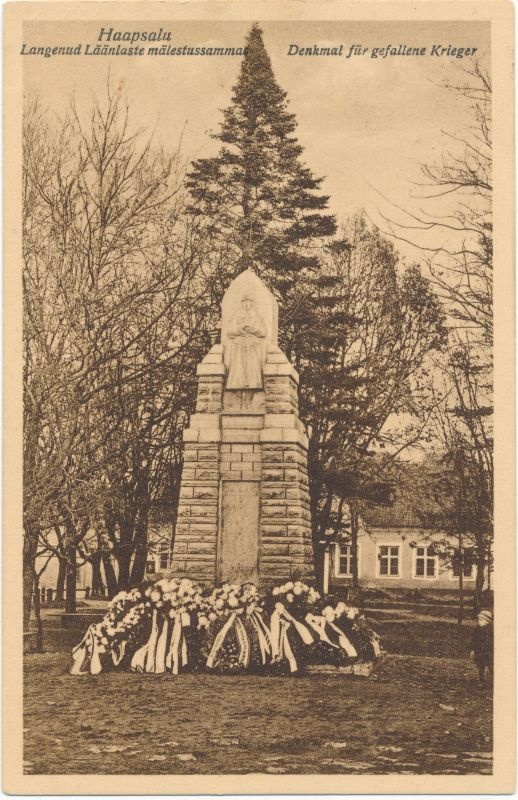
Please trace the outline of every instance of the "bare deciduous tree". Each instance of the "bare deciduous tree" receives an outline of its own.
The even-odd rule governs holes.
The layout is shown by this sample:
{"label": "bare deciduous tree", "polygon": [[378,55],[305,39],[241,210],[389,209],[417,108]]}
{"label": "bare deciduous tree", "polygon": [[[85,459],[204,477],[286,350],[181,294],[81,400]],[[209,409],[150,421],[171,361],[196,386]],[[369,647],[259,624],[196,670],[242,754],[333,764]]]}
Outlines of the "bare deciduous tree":
{"label": "bare deciduous tree", "polygon": [[178,161],[152,149],[152,142],[130,128],[129,111],[121,90],[112,91],[108,84],[105,100],[85,115],[72,104],[69,116],[57,125],[34,103],[27,104],[24,132],[25,492],[26,626],[30,609],[32,564],[37,554],[37,543],[44,531],[60,529],[66,566],[67,608],[74,611],[77,552],[89,531],[97,528],[107,580],[114,578],[111,556],[118,562],[119,575],[111,589],[141,580],[146,559],[148,507],[155,493],[160,492],[181,461],[181,433],[193,396],[194,364],[206,346],[207,290],[201,263],[202,242],[197,228],[184,214],[181,178],[178,174]]}

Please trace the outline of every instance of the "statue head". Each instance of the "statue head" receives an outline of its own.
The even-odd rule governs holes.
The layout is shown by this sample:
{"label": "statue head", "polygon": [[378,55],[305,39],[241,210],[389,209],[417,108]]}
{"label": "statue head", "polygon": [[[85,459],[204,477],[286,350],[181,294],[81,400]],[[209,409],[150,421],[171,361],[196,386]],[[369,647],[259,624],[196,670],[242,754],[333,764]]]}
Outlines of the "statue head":
{"label": "statue head", "polygon": [[251,269],[247,269],[234,279],[225,293],[222,303],[221,341],[224,346],[227,341],[227,330],[230,322],[236,312],[250,316],[257,314],[266,326],[266,343],[277,345],[278,315],[278,307],[277,302],[264,283]]}
{"label": "statue head", "polygon": [[241,304],[243,309],[248,313],[252,309],[254,301],[254,299],[250,294],[246,294],[242,297]]}

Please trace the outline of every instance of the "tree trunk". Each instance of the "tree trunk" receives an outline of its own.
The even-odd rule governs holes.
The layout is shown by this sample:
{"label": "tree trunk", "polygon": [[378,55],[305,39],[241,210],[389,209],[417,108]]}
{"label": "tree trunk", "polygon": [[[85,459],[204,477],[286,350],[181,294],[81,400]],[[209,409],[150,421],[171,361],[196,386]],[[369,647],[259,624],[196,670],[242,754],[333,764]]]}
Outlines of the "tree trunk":
{"label": "tree trunk", "polygon": [[317,588],[320,592],[324,592],[324,562],[325,546],[321,545],[316,546],[318,547],[314,547],[314,564],[315,580]]}
{"label": "tree trunk", "polygon": [[102,555],[102,560],[106,582],[108,595],[108,598],[111,599],[118,593],[118,583],[109,552],[103,550]]}
{"label": "tree trunk", "polygon": [[489,592],[491,589],[491,582],[492,562],[492,558],[491,537],[488,541],[487,554],[487,587]]}
{"label": "tree trunk", "polygon": [[129,586],[131,555],[126,551],[124,551],[117,556],[118,570],[118,590],[127,590]]}
{"label": "tree trunk", "polygon": [[28,634],[30,626],[30,620],[34,587],[34,563],[39,535],[38,529],[34,529],[27,525],[24,529],[23,558],[23,632]]}
{"label": "tree trunk", "polygon": [[90,561],[92,569],[92,575],[91,598],[97,598],[101,596],[102,577],[101,570],[101,565],[102,557],[101,552],[96,552],[92,554]]}
{"label": "tree trunk", "polygon": [[350,505],[351,529],[351,559],[352,585],[353,589],[358,589],[359,585],[358,564],[358,510],[353,502]]}
{"label": "tree trunk", "polygon": [[68,613],[75,613],[77,608],[76,601],[76,587],[77,565],[77,559],[76,548],[74,544],[68,544],[66,550],[66,559],[67,557],[65,584],[66,584],[66,592],[65,611]]}
{"label": "tree trunk", "polygon": [[323,591],[323,557],[324,549],[320,542],[320,527],[316,515],[312,514],[312,535],[313,557],[313,561],[316,585],[319,591]]}
{"label": "tree trunk", "polygon": [[34,652],[43,653],[43,645],[44,639],[43,626],[41,616],[41,602],[40,595],[39,576],[33,568],[34,605],[34,609],[36,622],[36,637],[34,649]]}
{"label": "tree trunk", "polygon": [[324,549],[319,540],[326,539],[326,510],[331,501],[324,503],[324,509],[321,514],[319,507],[319,500],[323,491],[323,486],[320,477],[320,470],[318,464],[318,448],[316,438],[310,438],[308,453],[308,468],[311,526],[312,536],[313,562],[316,587],[321,592],[323,591],[324,553]]}
{"label": "tree trunk", "polygon": [[324,596],[328,595],[329,591],[329,584],[330,562],[330,545],[326,545],[324,550],[323,559],[323,581],[322,590]]}
{"label": "tree trunk", "polygon": [[486,557],[485,550],[485,542],[477,542],[477,557],[476,568],[475,591],[475,606],[477,610],[480,610],[482,604],[482,600],[485,578]]}
{"label": "tree trunk", "polygon": [[183,467],[183,459],[180,459],[174,468],[173,474],[171,478],[171,485],[170,494],[172,506],[172,518],[171,523],[172,527],[171,546],[171,553],[173,553],[175,536],[177,523],[177,519],[179,504],[179,499],[181,484],[181,479]]}
{"label": "tree trunk", "polygon": [[56,587],[56,600],[63,605],[65,589],[66,567],[67,563],[66,558],[59,557],[59,564],[57,580]]}
{"label": "tree trunk", "polygon": [[141,546],[137,545],[135,556],[132,566],[129,582],[129,588],[138,587],[144,579],[147,557],[147,542],[145,546]]}
{"label": "tree trunk", "polygon": [[31,610],[32,606],[33,580],[32,563],[26,563],[26,560],[24,556],[23,571],[23,630],[25,634],[29,631]]}
{"label": "tree trunk", "polygon": [[459,555],[459,599],[458,624],[462,626],[464,613],[464,563],[465,563],[463,547],[462,535],[459,535],[458,539]]}
{"label": "tree trunk", "polygon": [[[32,563],[25,563],[25,559],[24,557],[23,572],[23,634],[29,634],[30,630],[30,620],[32,607],[34,586],[34,579]],[[27,645],[28,650],[32,649],[29,636],[25,636],[24,641]],[[26,645],[24,643],[24,651]]]}
{"label": "tree trunk", "polygon": [[138,513],[135,535],[136,543],[135,557],[132,565],[128,588],[138,587],[144,579],[146,564],[148,553],[148,509],[145,505]]}

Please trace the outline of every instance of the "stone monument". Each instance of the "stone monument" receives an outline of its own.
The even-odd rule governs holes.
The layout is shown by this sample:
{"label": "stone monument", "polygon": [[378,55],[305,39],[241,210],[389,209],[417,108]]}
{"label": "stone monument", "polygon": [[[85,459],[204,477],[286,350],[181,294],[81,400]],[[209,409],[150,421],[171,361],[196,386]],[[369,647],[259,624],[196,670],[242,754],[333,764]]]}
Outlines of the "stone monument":
{"label": "stone monument", "polygon": [[184,461],[171,573],[207,583],[252,581],[262,587],[286,580],[295,573],[305,579],[313,578],[313,560],[307,472],[307,438],[298,415],[298,373],[278,347],[278,304],[268,288],[251,269],[246,269],[228,287],[222,302],[221,343],[214,345],[196,369],[199,379],[196,409],[184,434]]}

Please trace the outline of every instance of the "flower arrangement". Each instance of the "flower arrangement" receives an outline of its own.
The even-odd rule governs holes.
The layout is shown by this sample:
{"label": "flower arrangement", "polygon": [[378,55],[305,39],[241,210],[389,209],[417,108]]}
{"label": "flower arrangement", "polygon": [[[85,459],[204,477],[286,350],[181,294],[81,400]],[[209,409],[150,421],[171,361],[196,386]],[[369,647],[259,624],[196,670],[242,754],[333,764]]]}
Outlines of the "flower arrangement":
{"label": "flower arrangement", "polygon": [[265,607],[270,617],[270,630],[272,645],[272,662],[278,674],[284,674],[298,672],[307,662],[307,646],[313,644],[314,638],[306,622],[307,617],[317,609],[320,595],[313,587],[299,580],[291,580],[281,585],[273,587],[265,600]]}
{"label": "flower arrangement", "polygon": [[138,645],[149,625],[151,614],[149,607],[144,603],[141,590],[136,588],[126,592],[119,592],[111,601],[107,612],[103,620],[95,626],[94,634],[98,638],[100,652],[110,653],[115,663],[125,654],[120,652],[133,645]]}
{"label": "flower arrangement", "polygon": [[283,674],[297,673],[307,664],[329,663],[339,665],[376,659],[382,654],[380,640],[358,609],[339,602],[334,605],[325,605],[325,601],[314,588],[300,580],[292,580],[271,589],[263,596],[253,583],[237,584],[227,583],[209,590],[188,579],[170,578],[126,592],[119,592],[112,600],[103,621],[89,627],[82,641],[73,651],[72,674],[97,674],[113,664],[141,672],[177,674],[186,668],[231,673],[250,671]]}
{"label": "flower arrangement", "polygon": [[276,598],[276,602],[281,602],[288,608],[293,611],[300,611],[314,608],[316,603],[320,600],[320,594],[311,586],[299,580],[293,581],[290,580],[284,584],[274,587],[271,591],[271,597]]}
{"label": "flower arrangement", "polygon": [[[335,607],[328,605],[323,607],[319,615],[308,615],[306,619],[312,630],[316,633],[315,641],[308,658],[309,662],[313,664],[331,664],[337,666],[349,665],[357,661],[359,657],[358,649],[351,639],[349,623],[356,618],[358,610],[348,606],[340,601]],[[342,623],[341,628],[336,624],[339,619]]]}
{"label": "flower arrangement", "polygon": [[354,642],[359,655],[359,660],[364,661],[368,661],[378,659],[383,653],[380,637],[369,625],[365,616],[356,609],[357,613],[352,623],[351,637]]}
{"label": "flower arrangement", "polygon": [[241,672],[251,669],[258,670],[265,665],[270,654],[270,641],[269,632],[262,618],[263,608],[257,587],[253,583],[237,584],[224,583],[221,587],[214,588],[207,600],[206,613],[199,616],[198,625],[202,630],[201,643],[201,651],[206,668],[220,672]]}
{"label": "flower arrangement", "polygon": [[188,636],[187,630],[196,625],[200,613],[206,606],[202,586],[186,578],[180,579],[171,578],[161,580],[144,590],[145,606],[151,609],[152,617],[149,639],[135,653],[131,662],[131,669],[135,671],[159,673],[169,671],[176,675],[191,663],[188,652],[188,642],[193,638]]}
{"label": "flower arrangement", "polygon": [[151,610],[143,600],[141,589],[135,588],[128,592],[121,591],[111,600],[106,615],[100,623],[90,625],[83,639],[73,650],[73,664],[71,670],[71,674],[96,674],[107,668],[111,662],[114,666],[118,666],[131,649],[135,649],[147,635],[151,618]]}
{"label": "flower arrangement", "polygon": [[143,594],[151,608],[158,610],[160,616],[166,616],[173,620],[182,615],[188,615],[191,622],[191,616],[196,618],[205,606],[205,600],[203,596],[203,587],[189,579],[184,578],[180,579],[161,579],[153,585],[146,588]]}
{"label": "flower arrangement", "polygon": [[[359,661],[369,661],[378,658],[382,652],[379,637],[368,624],[364,615],[356,608],[339,601],[334,608],[329,606],[323,609],[322,614],[326,621],[327,630],[338,635],[338,642],[350,655],[354,650],[357,654],[352,660]],[[340,642],[340,636],[344,637]]]}

